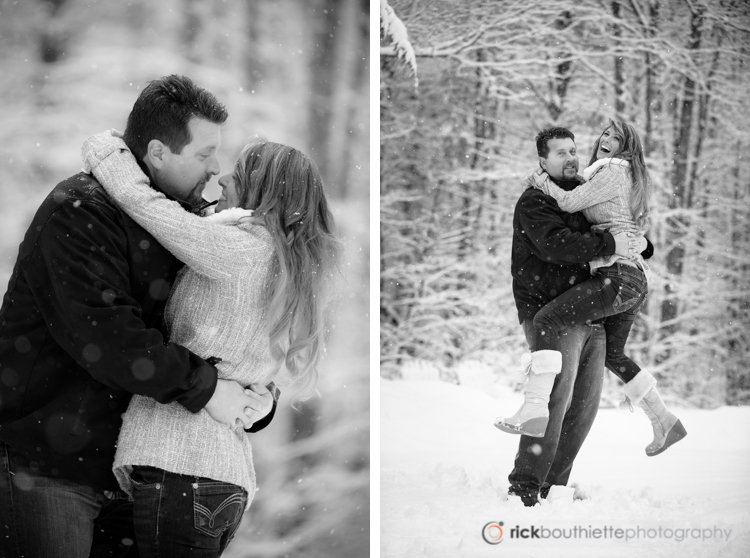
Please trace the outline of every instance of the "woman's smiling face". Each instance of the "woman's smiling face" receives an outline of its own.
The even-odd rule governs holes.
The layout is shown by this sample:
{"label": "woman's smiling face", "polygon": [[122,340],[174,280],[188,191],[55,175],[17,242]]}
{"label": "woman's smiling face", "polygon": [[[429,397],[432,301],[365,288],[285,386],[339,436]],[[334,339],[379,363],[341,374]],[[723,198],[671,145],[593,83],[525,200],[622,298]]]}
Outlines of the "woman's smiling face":
{"label": "woman's smiling face", "polygon": [[599,140],[599,144],[596,156],[597,160],[608,157],[614,157],[621,151],[621,138],[613,126],[609,126],[603,133]]}
{"label": "woman's smiling face", "polygon": [[235,178],[233,174],[228,174],[223,176],[219,179],[219,183],[222,189],[222,193],[215,210],[218,213],[228,208],[239,207],[240,199],[237,189]]}

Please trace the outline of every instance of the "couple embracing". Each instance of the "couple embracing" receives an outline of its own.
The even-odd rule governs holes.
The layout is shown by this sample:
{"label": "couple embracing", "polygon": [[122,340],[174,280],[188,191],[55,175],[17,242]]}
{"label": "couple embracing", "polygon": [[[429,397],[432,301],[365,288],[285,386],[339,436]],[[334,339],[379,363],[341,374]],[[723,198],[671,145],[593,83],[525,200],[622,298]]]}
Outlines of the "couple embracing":
{"label": "couple embracing", "polygon": [[653,254],[653,246],[643,236],[648,228],[651,181],[645,162],[640,138],[632,125],[612,120],[595,143],[589,165],[580,177],[574,133],[564,127],[542,130],[535,139],[541,169],[527,178],[526,188],[517,203],[513,219],[512,268],[514,298],[530,351],[524,358],[528,382],[523,405],[512,417],[496,419],[495,426],[505,432],[522,435],[510,479],[509,495],[520,497],[526,506],[534,506],[556,485],[566,485],[575,459],[596,417],[602,388],[602,371],[605,366],[624,382],[624,392],[630,403],[641,407],[652,424],[654,440],[645,447],[648,456],[658,455],[687,434],[680,420],[666,408],[658,392],[654,376],[623,353],[632,324],[646,299],[648,267],[645,261]]}
{"label": "couple embracing", "polygon": [[215,210],[201,196],[208,180],[220,172],[217,156],[227,112],[215,96],[185,77],[172,75],[148,83],[134,104],[123,135],[108,132],[90,137],[81,147],[84,171],[61,182],[41,204],[26,234],[0,312],[0,449],[3,461],[0,476],[0,555],[9,558],[85,558],[89,556],[219,556],[233,537],[257,489],[249,433],[265,427],[272,418],[279,395],[278,385],[291,387],[299,400],[314,393],[324,334],[324,308],[339,249],[320,176],[313,160],[292,147],[259,140],[245,146],[231,172],[218,179],[223,191]]}

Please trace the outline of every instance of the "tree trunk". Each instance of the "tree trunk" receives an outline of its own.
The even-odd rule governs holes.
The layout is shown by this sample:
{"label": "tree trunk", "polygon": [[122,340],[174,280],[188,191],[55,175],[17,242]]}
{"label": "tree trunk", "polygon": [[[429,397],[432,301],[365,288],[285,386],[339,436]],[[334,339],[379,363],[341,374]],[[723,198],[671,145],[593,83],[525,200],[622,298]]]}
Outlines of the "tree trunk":
{"label": "tree trunk", "polygon": [[[657,60],[652,57],[651,53],[647,50],[645,53],[646,79],[646,101],[645,105],[646,117],[644,146],[647,156],[651,155],[655,152],[657,145],[654,135],[653,115],[661,113],[661,98],[658,94],[657,87]],[[648,25],[646,29],[646,35],[651,41],[656,36],[658,25],[658,4],[650,1],[649,10]]]}
{"label": "tree trunk", "polygon": [[[614,57],[614,77],[615,99],[615,114],[617,119],[623,120],[625,117],[624,113],[625,111],[624,92],[623,85],[624,81],[623,74],[623,57],[617,52]],[[614,24],[613,34],[615,38],[615,43],[618,50],[621,46],[621,40],[622,31],[620,24]],[[612,12],[615,19],[620,19],[620,1],[612,1]]]}
{"label": "tree trunk", "polygon": [[[344,198],[348,193],[353,164],[351,151],[352,143],[351,139],[357,128],[355,106],[351,99],[359,92],[367,66],[366,61],[369,55],[369,26],[360,24],[361,13],[359,4],[360,0],[342,0],[339,5],[339,12],[336,17],[337,23],[333,54],[334,58],[331,95],[332,115],[327,153],[329,164],[329,180],[327,184],[335,197]],[[341,107],[350,107],[346,111]]]}
{"label": "tree trunk", "polygon": [[338,33],[337,19],[344,0],[316,0],[309,3],[312,36],[311,85],[309,139],[310,150],[330,193],[339,195],[341,185],[332,183],[335,172],[329,153],[329,148],[333,131],[332,119],[333,115],[332,99],[336,70],[335,43]]}
{"label": "tree trunk", "polygon": [[266,74],[266,69],[262,57],[257,56],[256,53],[261,44],[262,30],[262,7],[264,2],[260,0],[251,1],[246,3],[246,12],[245,25],[247,41],[247,47],[244,54],[244,66],[247,78],[248,88],[253,89],[262,82]]}
{"label": "tree trunk", "polygon": [[64,56],[68,41],[68,33],[66,29],[62,28],[59,22],[60,10],[67,0],[41,0],[45,7],[48,15],[45,20],[44,27],[40,34],[40,54],[42,62],[47,63],[53,63],[58,61]]}
{"label": "tree trunk", "polygon": [[[470,255],[478,240],[479,229],[483,204],[482,199],[485,189],[483,182],[475,182],[466,180],[463,185],[463,217],[464,227],[467,232],[461,239],[459,257],[463,259]],[[491,125],[485,118],[487,107],[488,88],[483,77],[481,67],[477,67],[475,71],[474,103],[473,128],[474,141],[473,146],[473,152],[470,157],[469,166],[470,170],[475,170],[481,165],[481,154],[485,148],[485,141],[489,136]],[[477,62],[485,62],[487,58],[486,52],[482,49],[478,49],[476,53]],[[471,213],[471,207],[474,203],[478,207],[472,224]],[[467,234],[470,228],[473,229],[471,234]]]}
{"label": "tree trunk", "polygon": [[345,197],[352,165],[350,150],[355,116],[353,110],[345,111],[339,107],[350,105],[347,100],[356,93],[367,76],[366,70],[369,47],[369,26],[361,23],[361,0],[315,0],[311,5],[313,26],[312,91],[310,102],[310,124],[309,129],[310,147],[328,190],[333,197]]}
{"label": "tree trunk", "polygon": [[689,182],[691,188],[688,194],[688,206],[692,206],[696,204],[697,191],[699,183],[699,164],[702,153],[703,143],[704,137],[708,131],[709,106],[711,98],[711,92],[713,81],[720,57],[721,37],[719,36],[718,43],[714,54],[711,61],[711,65],[707,73],[705,87],[698,99],[698,116],[696,138],[693,154],[693,162]]}
{"label": "tree trunk", "polygon": [[[670,179],[672,190],[672,196],[669,201],[669,207],[675,209],[689,209],[690,193],[693,186],[688,182],[689,178],[690,148],[696,97],[696,84],[691,75],[685,76],[682,100],[677,113],[677,127],[673,144],[673,169]],[[678,314],[678,304],[671,282],[678,281],[682,275],[685,256],[684,230],[689,226],[688,218],[684,215],[667,218],[667,246],[671,246],[666,257],[667,271],[672,278],[666,283],[666,296],[662,305],[662,322],[670,322],[675,320]],[[691,11],[691,33],[689,39],[688,48],[694,51],[700,49],[702,9],[699,7]],[[675,322],[666,327],[666,332],[673,333],[679,329]]]}
{"label": "tree trunk", "polygon": [[[570,59],[570,53],[564,52],[560,52],[557,57],[560,62],[555,65],[555,73],[554,80],[552,84],[552,93],[551,98],[548,104],[548,111],[553,122],[558,120],[563,111],[563,106],[571,76],[572,63]],[[569,11],[565,11],[554,21],[554,28],[561,32],[573,23],[573,16]]]}
{"label": "tree trunk", "polygon": [[198,46],[198,42],[203,26],[203,19],[200,12],[201,6],[200,0],[183,0],[183,5],[184,23],[181,33],[181,39],[186,57],[192,62],[196,63],[200,61],[200,57],[199,53],[201,50]]}

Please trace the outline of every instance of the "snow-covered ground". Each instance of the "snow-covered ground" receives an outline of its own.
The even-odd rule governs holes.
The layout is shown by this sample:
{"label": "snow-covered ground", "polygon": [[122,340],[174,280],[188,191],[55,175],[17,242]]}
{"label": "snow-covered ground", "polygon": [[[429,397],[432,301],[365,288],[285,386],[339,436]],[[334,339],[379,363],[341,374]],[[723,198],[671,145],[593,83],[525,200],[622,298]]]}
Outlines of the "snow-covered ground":
{"label": "snow-covered ground", "polygon": [[[381,380],[381,557],[386,558],[426,557],[433,558],[482,557],[547,558],[585,557],[633,558],[637,556],[695,558],[750,557],[750,407],[725,407],[714,410],[676,409],[689,435],[660,456],[646,457],[644,447],[651,439],[650,424],[639,408],[632,414],[626,409],[601,409],[575,464],[570,482],[585,499],[560,499],[527,509],[518,499],[505,495],[519,437],[497,431],[492,424],[496,415],[510,415],[519,406],[523,396],[499,385],[466,387],[435,380]],[[483,528],[490,522],[502,522],[503,535],[499,544],[490,546],[482,537]],[[523,539],[510,536],[516,526],[547,534],[549,538]],[[593,538],[552,538],[584,532]],[[498,537],[499,531],[496,525],[488,527],[488,535]],[[593,539],[597,527],[606,538]]]}

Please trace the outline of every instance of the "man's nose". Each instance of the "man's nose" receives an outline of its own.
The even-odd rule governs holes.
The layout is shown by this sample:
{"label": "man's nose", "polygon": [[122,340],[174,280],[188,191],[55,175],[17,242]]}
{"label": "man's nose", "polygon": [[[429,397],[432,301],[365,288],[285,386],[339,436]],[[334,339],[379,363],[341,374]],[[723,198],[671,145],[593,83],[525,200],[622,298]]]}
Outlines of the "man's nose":
{"label": "man's nose", "polygon": [[209,165],[207,168],[207,172],[212,175],[218,175],[220,172],[220,165],[217,156],[212,156],[210,160]]}

